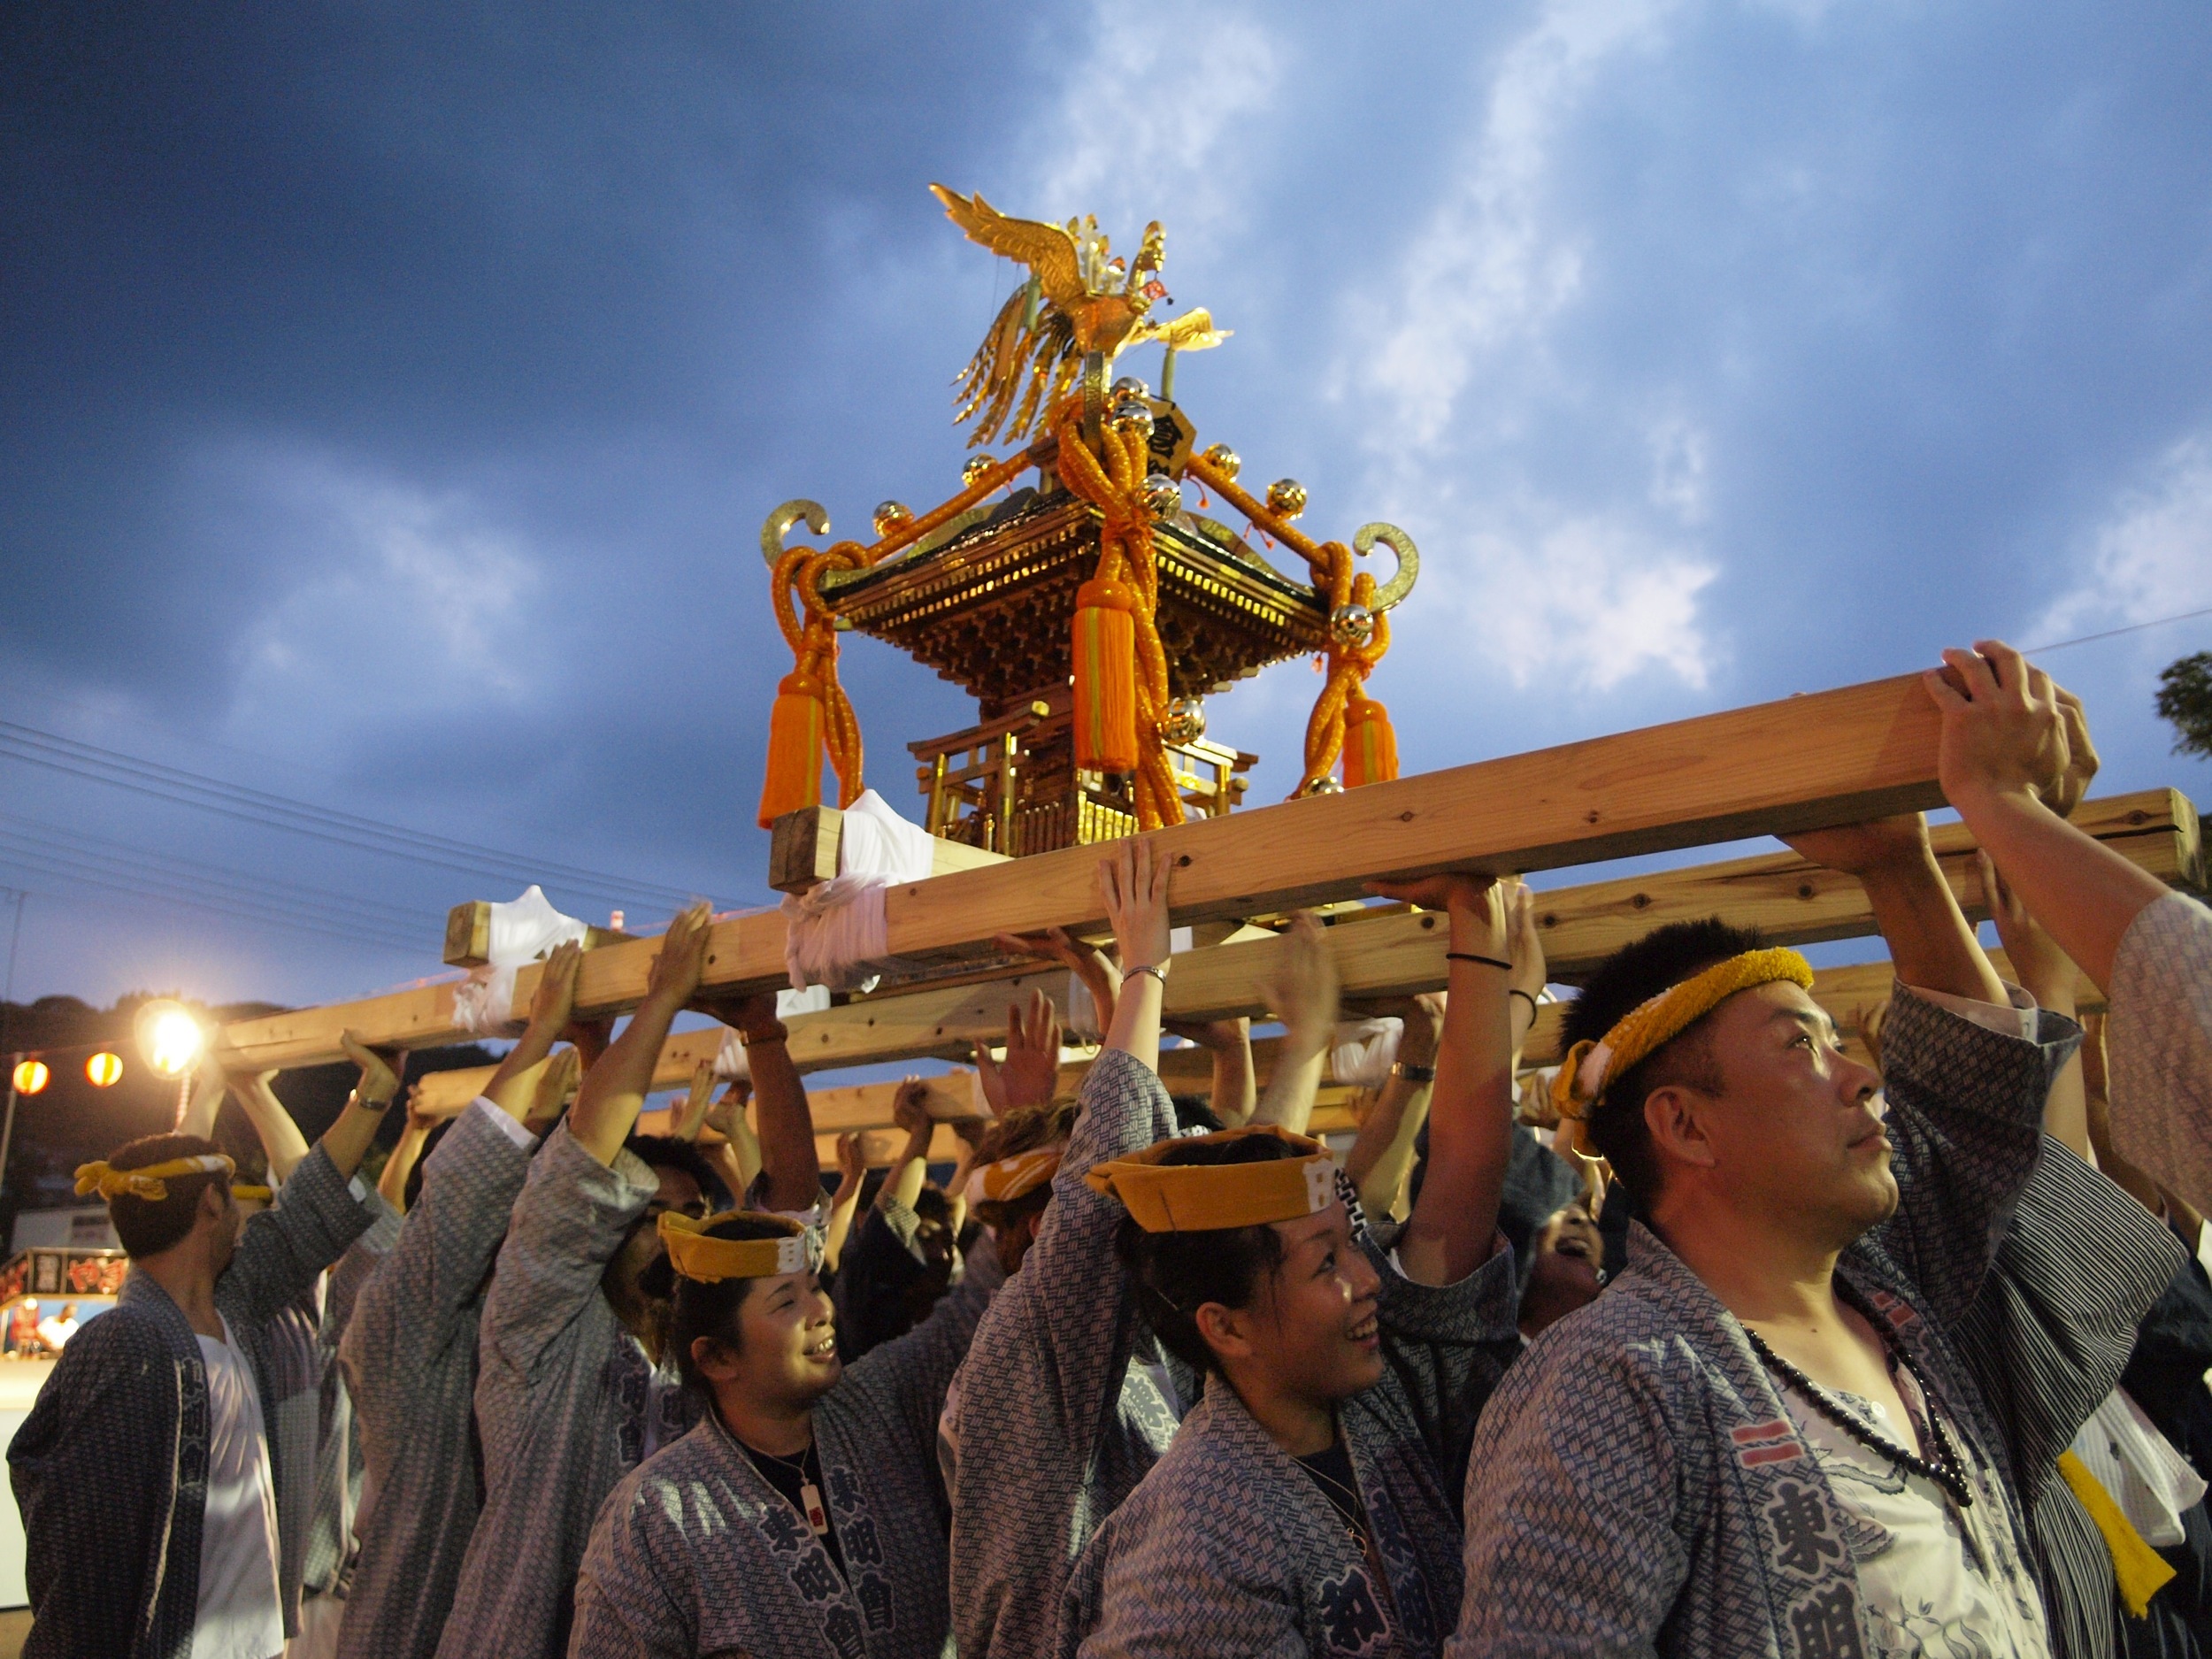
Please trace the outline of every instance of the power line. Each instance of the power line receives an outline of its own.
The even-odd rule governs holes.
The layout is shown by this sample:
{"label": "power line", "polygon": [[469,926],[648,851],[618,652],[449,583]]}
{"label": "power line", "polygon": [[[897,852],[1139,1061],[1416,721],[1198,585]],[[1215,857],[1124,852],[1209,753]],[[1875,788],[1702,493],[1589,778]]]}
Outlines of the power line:
{"label": "power line", "polygon": [[303,921],[320,926],[334,920],[347,924],[349,933],[420,952],[434,935],[431,919],[385,906],[357,904],[347,899],[273,880],[263,881],[210,866],[137,854],[134,849],[60,845],[11,829],[0,819],[0,859],[37,864],[47,872],[94,879],[115,878],[162,897],[181,894],[218,902],[231,913],[283,922]]}
{"label": "power line", "polygon": [[507,880],[547,880],[601,897],[652,901],[680,908],[696,896],[687,890],[518,855],[342,812],[156,763],[12,722],[0,721],[0,755],[151,797],[326,842],[476,876],[495,874]]}
{"label": "power line", "polygon": [[2138,623],[2051,644],[2025,648],[2022,655],[2039,655],[2156,627],[2175,622],[2212,616],[2211,607]]}

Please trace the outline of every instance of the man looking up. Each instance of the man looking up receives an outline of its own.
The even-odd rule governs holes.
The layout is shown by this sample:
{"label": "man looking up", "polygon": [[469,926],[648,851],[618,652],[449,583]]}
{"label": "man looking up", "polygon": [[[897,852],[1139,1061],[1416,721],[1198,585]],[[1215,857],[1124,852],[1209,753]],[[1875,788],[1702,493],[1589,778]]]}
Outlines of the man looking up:
{"label": "man looking up", "polygon": [[1063,1654],[1151,1656],[1309,1653],[1435,1655],[1454,1624],[1460,1595],[1459,1474],[1479,1410],[1517,1348],[1518,1279],[1495,1225],[1511,1147],[1512,1077],[1507,914],[1489,878],[1445,876],[1378,889],[1449,914],[1450,987],[1437,1056],[1427,1174],[1408,1223],[1379,1240],[1345,1196],[1351,1188],[1322,1143],[1265,1126],[1172,1141],[1092,1169],[1089,1182],[1125,1206],[1115,1244],[1153,1327],[1173,1352],[1206,1375],[1205,1393],[1160,1461],[1097,1533],[1076,1567],[1060,1635]]}
{"label": "man looking up", "polygon": [[266,1428],[275,1417],[274,1380],[249,1358],[250,1334],[301,1300],[373,1218],[353,1176],[399,1086],[393,1067],[349,1032],[343,1046],[360,1068],[360,1082],[337,1121],[285,1183],[273,1205],[241,1227],[229,1159],[201,1136],[147,1136],[77,1171],[81,1192],[100,1192],[132,1265],[114,1309],[73,1340],[8,1451],[12,1483],[27,1532],[27,1582],[35,1617],[26,1655],[121,1655],[132,1659],[271,1659],[286,1647],[276,1495],[280,1477]]}
{"label": "man looking up", "polygon": [[[1959,1342],[2038,1161],[2072,1159],[2039,1131],[2049,1081],[2079,1041],[2071,1021],[2014,1004],[1975,941],[1916,817],[1796,838],[1800,853],[1860,879],[1899,976],[1882,1041],[1887,1083],[1845,1056],[1802,958],[1715,920],[1663,927],[1601,964],[1571,1008],[1556,1098],[1639,1201],[1627,1269],[1594,1303],[1550,1326],[1508,1376],[1480,1425],[1467,1483],[1466,1589],[1451,1654],[1904,1655],[1970,1648],[2033,1657],[2053,1650],[2019,1485],[2002,1422],[1962,1358]],[[2110,1252],[2094,1285],[2071,1267],[2032,1286],[2050,1325],[2081,1340],[2021,1356],[2017,1389],[2079,1400],[2085,1417],[2125,1361],[2097,1335],[2114,1317],[2139,1318],[2171,1267],[2155,1248]],[[2085,1207],[2102,1179],[2072,1160]]]}
{"label": "man looking up", "polygon": [[446,1129],[418,1171],[419,1183],[394,1248],[362,1290],[339,1355],[353,1399],[365,1464],[360,1563],[348,1595],[337,1649],[342,1659],[432,1659],[448,1615],[482,1497],[473,1408],[480,1322],[493,1263],[541,1135],[557,1116],[578,1067],[574,1050],[552,1057],[553,1045],[570,1027],[581,950],[571,941],[556,947],[540,973],[527,1027],[479,1098]]}

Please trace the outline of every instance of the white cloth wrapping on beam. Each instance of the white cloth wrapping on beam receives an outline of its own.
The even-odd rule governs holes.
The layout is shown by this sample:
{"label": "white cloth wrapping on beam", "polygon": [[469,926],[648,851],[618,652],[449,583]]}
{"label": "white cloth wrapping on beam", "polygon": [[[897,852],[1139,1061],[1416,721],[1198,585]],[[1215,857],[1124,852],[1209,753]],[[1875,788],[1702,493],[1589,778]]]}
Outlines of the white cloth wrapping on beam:
{"label": "white cloth wrapping on beam", "polygon": [[511,1008],[517,972],[521,965],[541,957],[561,942],[585,940],[588,925],[556,910],[537,884],[532,884],[515,902],[490,903],[487,964],[472,970],[467,981],[456,989],[454,1005],[456,1024],[476,1037],[513,1035],[517,1025]]}
{"label": "white cloth wrapping on beam", "polygon": [[1337,1083],[1363,1088],[1380,1088],[1387,1083],[1392,1067],[1395,1063],[1403,1031],[1403,1020],[1396,1016],[1339,1024],[1331,1058],[1331,1075]]}
{"label": "white cloth wrapping on beam", "polygon": [[927,879],[933,866],[934,837],[903,819],[872,788],[844,810],[840,839],[839,874],[801,895],[787,895],[780,904],[787,921],[786,961],[795,991],[821,985],[833,990],[872,989],[882,969],[900,965],[887,953],[884,890],[891,885]]}

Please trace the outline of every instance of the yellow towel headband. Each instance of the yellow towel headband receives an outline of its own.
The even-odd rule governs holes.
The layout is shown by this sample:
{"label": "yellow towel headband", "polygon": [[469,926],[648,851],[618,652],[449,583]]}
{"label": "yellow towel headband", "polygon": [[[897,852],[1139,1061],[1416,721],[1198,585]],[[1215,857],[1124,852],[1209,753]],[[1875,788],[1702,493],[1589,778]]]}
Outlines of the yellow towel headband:
{"label": "yellow towel headband", "polygon": [[240,1201],[256,1201],[266,1203],[273,1202],[274,1193],[273,1187],[263,1185],[234,1183],[231,1189],[234,1198]]}
{"label": "yellow towel headband", "polygon": [[[815,1268],[819,1259],[818,1241],[804,1224],[771,1213],[733,1210],[698,1219],[672,1210],[658,1216],[658,1231],[676,1274],[693,1282],[710,1284],[737,1278],[770,1278]],[[725,1222],[740,1218],[780,1229],[778,1237],[732,1240],[705,1236],[708,1229]]]}
{"label": "yellow towel headband", "polygon": [[104,1200],[129,1195],[151,1202],[160,1202],[167,1197],[166,1179],[219,1173],[227,1178],[235,1171],[235,1163],[227,1156],[213,1154],[181,1157],[130,1170],[115,1170],[104,1159],[80,1165],[75,1172],[75,1192],[80,1197],[97,1193]]}
{"label": "yellow towel headband", "polygon": [[966,1193],[971,1202],[1010,1202],[1024,1196],[1051,1180],[1058,1170],[1062,1156],[1058,1148],[1046,1148],[1015,1155],[982,1166],[972,1175]]}
{"label": "yellow towel headband", "polygon": [[[1298,1218],[1326,1209],[1336,1198],[1335,1164],[1326,1147],[1319,1141],[1271,1125],[1220,1132],[1201,1137],[1167,1139],[1128,1157],[1098,1164],[1085,1178],[1093,1190],[1117,1197],[1142,1228],[1152,1233],[1212,1231]],[[1255,1136],[1269,1136],[1279,1140],[1302,1156],[1264,1162],[1218,1164],[1167,1164],[1161,1160],[1177,1148],[1194,1144],[1219,1144]]]}
{"label": "yellow towel headband", "polygon": [[1617,1021],[1601,1041],[1579,1041],[1567,1052],[1552,1083],[1551,1102],[1562,1118],[1582,1119],[1601,1101],[1608,1080],[1635,1066],[1738,991],[1772,982],[1792,982],[1810,992],[1814,983],[1813,971],[1804,957],[1795,950],[1777,948],[1755,950],[1729,958],[1646,1001]]}

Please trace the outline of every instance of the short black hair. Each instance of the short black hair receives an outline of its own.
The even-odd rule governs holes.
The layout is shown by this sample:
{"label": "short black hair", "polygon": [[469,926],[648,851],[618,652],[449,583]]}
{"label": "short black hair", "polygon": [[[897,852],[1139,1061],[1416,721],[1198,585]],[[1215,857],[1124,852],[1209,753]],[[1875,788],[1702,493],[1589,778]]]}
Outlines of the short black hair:
{"label": "short black hair", "polygon": [[[215,1183],[229,1184],[230,1177],[220,1170],[210,1173],[165,1178],[165,1197],[156,1202],[124,1193],[108,1200],[111,1222],[126,1253],[134,1259],[161,1253],[174,1247],[188,1234],[196,1222],[202,1194]],[[107,1163],[116,1171],[139,1169],[183,1157],[221,1154],[214,1141],[190,1134],[164,1133],[131,1141],[108,1156]]]}
{"label": "short black hair", "polygon": [[[1600,1041],[1618,1020],[1651,998],[1732,957],[1763,948],[1757,929],[1736,926],[1717,917],[1665,925],[1608,956],[1590,975],[1565,1012],[1562,1041],[1568,1049],[1582,1041]],[[1714,1094],[1725,1087],[1709,1041],[1709,1014],[1609,1081],[1602,1100],[1587,1119],[1590,1142],[1647,1209],[1658,1192],[1661,1174],[1644,1116],[1644,1102],[1655,1088],[1682,1084]]]}
{"label": "short black hair", "polygon": [[[1271,1276],[1284,1260],[1279,1236],[1267,1225],[1199,1231],[1150,1233],[1125,1215],[1116,1230],[1115,1254],[1138,1286],[1141,1303],[1156,1333],[1175,1356],[1201,1371],[1218,1371],[1220,1363],[1195,1323],[1196,1310],[1209,1302],[1240,1309],[1250,1306],[1262,1279]],[[1193,1141],[1164,1154],[1161,1162],[1170,1165],[1220,1165],[1271,1161],[1303,1156],[1299,1150],[1272,1135],[1253,1135],[1225,1141]]]}
{"label": "short black hair", "polygon": [[734,1202],[712,1166],[692,1142],[671,1136],[633,1133],[626,1138],[624,1148],[655,1170],[676,1170],[692,1176],[712,1210],[726,1208]]}
{"label": "short black hair", "polygon": [[1228,1127],[1219,1118],[1204,1097],[1194,1094],[1174,1094],[1170,1097],[1179,1133],[1187,1134],[1195,1132],[1207,1133],[1218,1133]]}
{"label": "short black hair", "polygon": [[[649,1295],[672,1294],[667,1347],[679,1369],[685,1385],[703,1397],[710,1391],[691,1355],[694,1342],[702,1337],[711,1338],[735,1352],[741,1341],[738,1315],[757,1279],[738,1277],[705,1284],[674,1275],[664,1256],[652,1266],[641,1286]],[[705,1230],[706,1237],[733,1240],[786,1238],[789,1230],[773,1218],[739,1215],[724,1218]],[[657,1288],[656,1279],[671,1288]]]}

